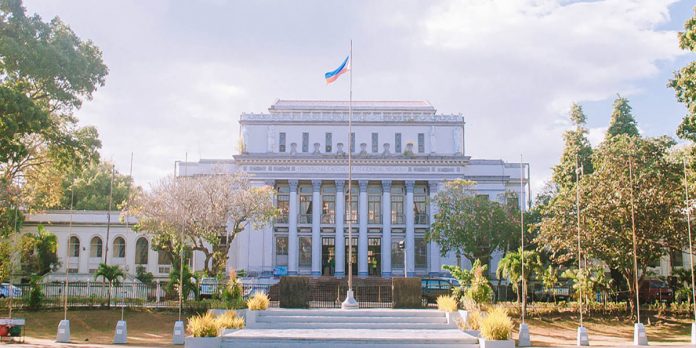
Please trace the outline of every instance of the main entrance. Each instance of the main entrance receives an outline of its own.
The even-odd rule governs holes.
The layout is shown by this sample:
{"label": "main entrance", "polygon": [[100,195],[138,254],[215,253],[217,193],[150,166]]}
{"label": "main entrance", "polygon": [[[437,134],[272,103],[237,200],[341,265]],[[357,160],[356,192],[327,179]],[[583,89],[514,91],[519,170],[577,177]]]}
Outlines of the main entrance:
{"label": "main entrance", "polygon": [[381,238],[377,237],[369,237],[368,240],[368,276],[381,276]]}
{"label": "main entrance", "polygon": [[357,277],[358,271],[358,267],[357,263],[358,257],[358,238],[353,236],[352,241],[352,257],[349,261],[349,244],[347,236],[345,239],[345,261],[346,259],[345,267],[345,271],[347,275],[349,271],[348,263],[352,263],[352,274]]}
{"label": "main entrance", "polygon": [[322,237],[322,276],[333,276],[335,271],[335,237]]}

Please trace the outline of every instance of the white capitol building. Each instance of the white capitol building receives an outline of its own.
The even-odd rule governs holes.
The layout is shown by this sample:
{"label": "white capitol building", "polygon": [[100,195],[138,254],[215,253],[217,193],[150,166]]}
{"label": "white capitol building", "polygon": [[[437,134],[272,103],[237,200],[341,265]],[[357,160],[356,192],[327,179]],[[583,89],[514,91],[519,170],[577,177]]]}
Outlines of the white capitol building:
{"label": "white capitol building", "polygon": [[[240,116],[241,153],[228,160],[201,160],[197,162],[177,162],[177,175],[206,175],[218,170],[247,172],[256,185],[272,185],[277,191],[277,205],[283,214],[271,224],[257,231],[250,226],[236,237],[230,250],[228,268],[243,269],[253,275],[303,275],[344,277],[348,271],[348,262],[352,262],[354,274],[361,277],[384,277],[410,275],[434,275],[442,272],[441,265],[456,263],[453,255],[441,256],[438,245],[424,239],[436,212],[430,202],[444,181],[460,178],[474,181],[477,193],[501,202],[506,191],[517,192],[522,203],[527,200],[528,179],[528,166],[499,160],[472,159],[465,151],[465,123],[462,115],[442,115],[427,101],[353,101],[352,106],[352,148],[348,146],[348,101],[279,100],[270,107],[268,113],[245,113]],[[102,249],[106,239],[106,212],[76,213],[69,231],[67,212],[46,212],[28,217],[24,230],[35,230],[38,223],[48,224],[48,229],[59,237],[59,257],[69,256],[62,268],[76,274],[90,274],[102,260]],[[149,236],[131,231],[130,225],[119,222],[117,216],[111,216],[108,256],[109,264],[121,264],[132,274],[139,264],[161,278],[168,272],[167,261],[150,248]],[[352,201],[348,203],[348,151],[352,151]],[[348,261],[348,219],[352,220],[353,259]],[[194,257],[194,268],[201,269],[203,257]],[[500,255],[494,255],[490,270],[495,269]],[[405,241],[405,254],[398,248],[399,241]],[[346,214],[350,203],[352,214]]]}

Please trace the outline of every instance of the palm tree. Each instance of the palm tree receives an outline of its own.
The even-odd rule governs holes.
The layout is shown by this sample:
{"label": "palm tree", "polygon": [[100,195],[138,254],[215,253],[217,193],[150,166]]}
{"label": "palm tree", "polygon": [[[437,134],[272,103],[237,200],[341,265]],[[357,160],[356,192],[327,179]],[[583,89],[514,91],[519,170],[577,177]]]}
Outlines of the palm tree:
{"label": "palm tree", "polygon": [[108,302],[108,306],[110,309],[111,301],[111,295],[112,287],[120,285],[120,278],[124,278],[125,274],[119,266],[117,265],[110,266],[104,263],[101,263],[95,273],[95,280],[97,280],[100,276],[109,283]]}
{"label": "palm tree", "polygon": [[543,273],[540,280],[541,280],[545,289],[548,295],[549,291],[552,295],[555,304],[557,302],[556,297],[556,286],[558,283],[558,270],[549,265],[547,269]]}
{"label": "palm tree", "polygon": [[[508,279],[513,286],[512,288],[517,296],[517,302],[519,303],[521,294],[527,293],[524,291],[520,292],[522,280],[521,274],[522,272],[521,250],[514,252],[509,252],[499,261],[496,273],[499,278],[502,276]],[[541,272],[542,266],[541,260],[539,255],[536,251],[526,250],[524,254],[525,285],[533,274],[537,274]]]}

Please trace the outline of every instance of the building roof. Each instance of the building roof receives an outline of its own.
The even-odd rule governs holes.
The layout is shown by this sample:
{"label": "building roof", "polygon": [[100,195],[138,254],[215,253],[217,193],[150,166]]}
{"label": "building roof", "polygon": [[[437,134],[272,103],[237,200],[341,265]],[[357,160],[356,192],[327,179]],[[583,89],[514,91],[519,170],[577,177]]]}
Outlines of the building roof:
{"label": "building roof", "polygon": [[[272,113],[293,112],[340,111],[347,111],[349,107],[349,101],[343,100],[339,101],[321,100],[282,100],[278,99],[268,110]],[[357,101],[355,99],[352,103],[352,108],[357,111],[394,111],[409,112],[428,113],[435,114],[436,110],[429,102],[424,100],[406,101]]]}

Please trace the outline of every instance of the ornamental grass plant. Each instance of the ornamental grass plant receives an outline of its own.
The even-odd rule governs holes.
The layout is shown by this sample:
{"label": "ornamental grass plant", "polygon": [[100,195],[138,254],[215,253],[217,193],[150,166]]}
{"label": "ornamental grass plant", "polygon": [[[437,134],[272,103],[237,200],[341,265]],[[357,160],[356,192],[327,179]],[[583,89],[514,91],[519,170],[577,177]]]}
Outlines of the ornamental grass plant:
{"label": "ornamental grass plant", "polygon": [[219,330],[228,329],[240,329],[244,328],[245,324],[244,318],[238,317],[235,311],[226,311],[215,319]]}
{"label": "ornamental grass plant", "polygon": [[497,307],[488,313],[488,314],[481,322],[481,336],[488,340],[505,340],[509,339],[513,328],[513,324],[505,309],[501,307]]}
{"label": "ornamental grass plant", "polygon": [[453,312],[457,311],[458,307],[458,303],[456,298],[452,295],[440,295],[442,296],[438,296],[437,300],[436,300],[438,308],[439,311],[448,312]]}
{"label": "ornamental grass plant", "polygon": [[481,312],[477,310],[473,310],[468,312],[467,321],[465,324],[467,329],[472,330],[476,330],[476,331],[480,330],[481,322],[483,317]]}
{"label": "ornamental grass plant", "polygon": [[189,318],[187,326],[187,330],[189,334],[194,337],[217,337],[219,328],[218,322],[212,313],[209,312],[203,315],[197,315]]}
{"label": "ornamental grass plant", "polygon": [[270,302],[269,297],[265,293],[261,292],[256,292],[247,302],[247,306],[249,310],[265,310],[269,308]]}

